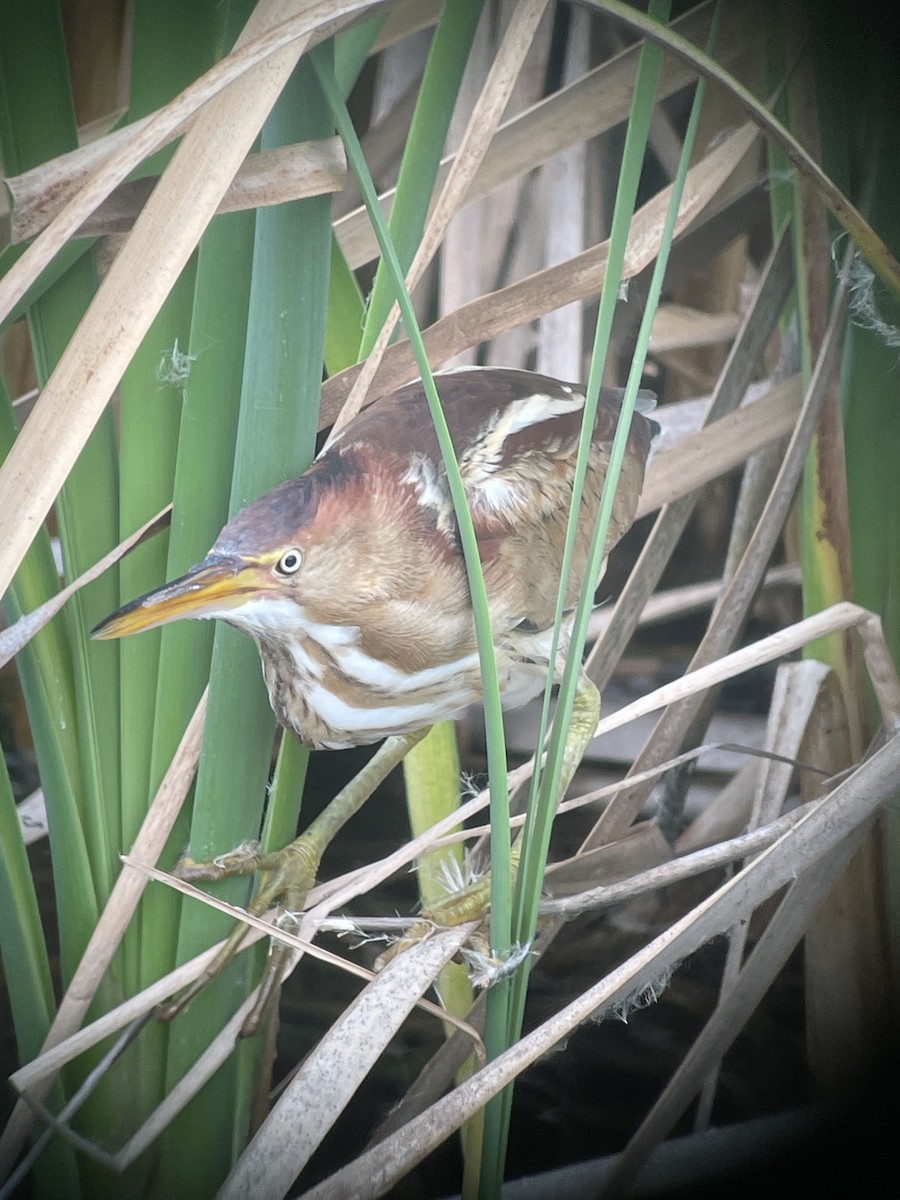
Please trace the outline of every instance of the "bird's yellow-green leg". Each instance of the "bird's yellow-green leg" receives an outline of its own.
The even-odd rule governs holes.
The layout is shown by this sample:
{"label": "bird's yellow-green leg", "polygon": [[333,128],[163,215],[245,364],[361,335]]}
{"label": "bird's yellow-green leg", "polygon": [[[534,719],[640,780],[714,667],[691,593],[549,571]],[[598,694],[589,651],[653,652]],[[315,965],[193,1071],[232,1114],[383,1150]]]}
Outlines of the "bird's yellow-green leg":
{"label": "bird's yellow-green leg", "polygon": [[[486,874],[472,883],[423,910],[421,921],[412,926],[402,941],[379,958],[379,965],[383,965],[397,952],[418,940],[434,925],[451,926],[484,917],[488,911],[490,895],[490,875]],[[582,673],[579,678],[573,703],[573,709],[564,747],[557,805],[564,797],[581,762],[588,744],[594,735],[599,719],[601,701],[599,691],[591,680]],[[511,847],[511,878],[514,886],[521,854],[521,833]]]}
{"label": "bird's yellow-green leg", "polygon": [[596,731],[599,721],[601,706],[601,698],[598,688],[582,671],[578,678],[569,727],[564,748],[560,784],[557,800],[557,804],[561,801],[568,789],[576,772],[582,761],[585,752]]}
{"label": "bird's yellow-green leg", "polygon": [[[278,923],[288,928],[295,922],[315,881],[321,857],[340,829],[361,807],[390,772],[427,733],[427,729],[408,734],[389,737],[362,770],[343,788],[300,836],[279,851],[262,853],[257,848],[244,846],[204,864],[184,857],[173,870],[176,876],[188,882],[208,882],[259,871],[263,875],[259,887],[248,905],[250,915],[259,916],[276,904],[284,910]],[[241,1034],[248,1037],[257,1031],[269,1006],[277,995],[290,951],[284,943],[273,940],[256,1004],[244,1023]],[[250,928],[241,922],[233,931],[212,963],[188,989],[158,1011],[160,1019],[170,1020],[182,1011],[198,992],[221,973],[232,959]]]}

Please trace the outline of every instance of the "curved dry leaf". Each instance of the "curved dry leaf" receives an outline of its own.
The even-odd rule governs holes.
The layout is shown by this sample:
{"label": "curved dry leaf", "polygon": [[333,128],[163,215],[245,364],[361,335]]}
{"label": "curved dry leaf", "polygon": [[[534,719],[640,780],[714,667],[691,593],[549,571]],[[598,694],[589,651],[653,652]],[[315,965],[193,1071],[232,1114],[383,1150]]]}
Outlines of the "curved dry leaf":
{"label": "curved dry leaf", "polygon": [[170,503],[141,528],[122,542],[74,581],[32,612],[24,615],[12,625],[0,632],[0,669],[26,646],[37,633],[59,612],[72,595],[101,575],[140,543],[167,528],[171,519],[172,506]]}
{"label": "curved dry leaf", "polygon": [[603,10],[642,36],[662,46],[665,51],[682,59],[701,75],[721,86],[769,139],[779,146],[793,166],[840,222],[864,255],[896,295],[900,295],[900,265],[863,215],[825,172],[823,168],[765,104],[703,51],[689,43],[674,30],[619,0],[587,0],[595,7]]}
{"label": "curved dry leaf", "polygon": [[[760,397],[654,455],[648,468],[637,511],[637,518],[648,514],[745,462],[756,451],[789,435],[794,429],[803,399],[800,378],[795,376],[776,385]],[[665,420],[664,409],[659,414]]]}
{"label": "curved dry leaf", "polygon": [[[216,214],[245,210],[340,190],[346,182],[346,161],[340,139],[332,137],[249,154],[225,194]],[[110,148],[106,138],[42,164],[22,174],[3,180],[12,200],[10,240],[15,245],[37,236],[88,177],[90,168],[109,157]],[[128,231],[160,178],[153,175],[121,183],[86,219],[78,229],[79,236],[95,236]],[[150,120],[149,116],[109,136],[115,146],[123,143]]]}
{"label": "curved dry leaf", "polygon": [[281,1197],[285,1194],[425,990],[463,944],[473,928],[471,924],[444,930],[392,960],[350,1006],[309,1055],[236,1164],[219,1193],[218,1200],[248,1197]]}

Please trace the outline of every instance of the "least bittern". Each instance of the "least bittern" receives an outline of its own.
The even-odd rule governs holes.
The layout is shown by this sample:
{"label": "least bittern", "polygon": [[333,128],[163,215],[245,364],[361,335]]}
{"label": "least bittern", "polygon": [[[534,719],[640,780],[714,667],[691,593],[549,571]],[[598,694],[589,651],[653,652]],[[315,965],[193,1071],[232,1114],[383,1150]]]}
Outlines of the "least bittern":
{"label": "least bittern", "polygon": [[[110,638],[149,629],[180,618],[218,618],[248,633],[257,643],[272,707],[280,723],[312,748],[343,748],[386,740],[369,763],[298,839],[279,852],[265,854],[242,848],[204,865],[183,858],[177,869],[182,878],[207,881],[261,870],[264,876],[250,908],[257,915],[278,902],[288,914],[302,910],[325,847],[395,765],[435,722],[456,717],[483,694],[468,582],[446,475],[421,382],[399,388],[347,425],[302,477],[283,484],[242,510],[227,524],[207,557],[182,577],[126,605],[95,628],[95,637]],[[584,400],[582,388],[517,369],[464,369],[435,376],[464,482],[483,564],[503,707],[518,707],[541,692],[550,673],[557,678],[568,647],[571,615],[561,631],[557,664],[549,656]],[[598,406],[572,569],[567,582],[566,608],[571,611],[584,585],[588,551],[620,408],[620,393],[603,389]],[[607,540],[607,552],[632,524],[652,435],[650,423],[638,412],[633,418]],[[600,696],[583,676],[568,737],[563,793],[597,724]],[[258,1009],[278,990],[284,954],[274,950],[270,958]],[[230,941],[211,973],[217,973],[237,948],[244,926]],[[471,911],[448,903],[446,918],[470,919]]]}

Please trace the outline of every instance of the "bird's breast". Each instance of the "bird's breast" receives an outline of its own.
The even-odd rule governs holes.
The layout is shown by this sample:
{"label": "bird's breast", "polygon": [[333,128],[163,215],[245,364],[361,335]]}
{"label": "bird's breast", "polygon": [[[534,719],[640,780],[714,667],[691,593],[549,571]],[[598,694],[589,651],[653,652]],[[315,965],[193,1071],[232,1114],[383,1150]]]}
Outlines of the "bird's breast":
{"label": "bird's breast", "polygon": [[417,731],[443,719],[455,717],[480,698],[480,673],[478,657],[474,652],[436,665],[405,669],[365,653],[358,641],[342,636],[330,640],[318,630],[320,640],[308,635],[285,642],[259,641],[264,676],[272,706],[280,723],[294,732],[301,741],[315,748],[342,748],[373,743],[392,735]]}
{"label": "bird's breast", "polygon": [[[272,708],[279,722],[312,748],[342,748],[373,743],[392,735],[415,732],[439,721],[459,717],[466,708],[482,699],[481,668],[472,633],[443,645],[439,652],[418,642],[415,654],[399,655],[395,639],[390,655],[375,653],[374,644],[366,644],[359,626],[317,620],[301,606],[293,605],[288,615],[279,604],[279,612],[240,611],[242,626],[256,639]],[[518,707],[539,693],[546,681],[549,650],[549,630],[535,631],[526,625],[498,637],[495,650],[504,707]],[[563,653],[568,640],[567,627],[558,648]]]}

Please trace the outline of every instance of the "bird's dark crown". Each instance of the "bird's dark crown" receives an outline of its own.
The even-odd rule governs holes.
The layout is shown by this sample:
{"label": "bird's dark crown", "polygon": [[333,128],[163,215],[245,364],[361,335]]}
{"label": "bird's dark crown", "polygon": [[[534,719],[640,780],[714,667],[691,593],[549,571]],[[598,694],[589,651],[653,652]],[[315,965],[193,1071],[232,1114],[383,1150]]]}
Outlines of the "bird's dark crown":
{"label": "bird's dark crown", "polygon": [[315,519],[322,499],[329,490],[346,483],[357,473],[352,463],[327,454],[303,475],[277,486],[241,510],[226,524],[216,542],[215,550],[225,554],[253,556],[263,549],[271,549],[289,542],[294,534],[306,527]]}

